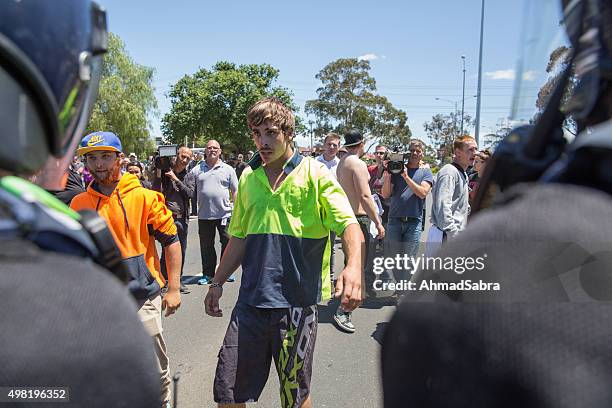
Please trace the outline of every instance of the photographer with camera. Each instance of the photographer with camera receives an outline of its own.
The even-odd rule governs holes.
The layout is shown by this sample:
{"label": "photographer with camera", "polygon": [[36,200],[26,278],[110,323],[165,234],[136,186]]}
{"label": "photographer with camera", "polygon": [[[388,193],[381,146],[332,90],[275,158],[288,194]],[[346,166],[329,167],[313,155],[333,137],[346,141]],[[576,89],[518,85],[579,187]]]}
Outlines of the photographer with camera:
{"label": "photographer with camera", "polygon": [[[421,163],[424,153],[424,143],[417,139],[411,139],[409,146],[409,155],[397,152],[389,153],[387,157],[389,161],[385,169],[385,176],[381,192],[384,198],[390,199],[386,238],[385,243],[385,257],[393,257],[398,254],[416,255],[419,246],[424,205],[426,197],[434,184],[432,171],[427,167],[422,167]],[[395,275],[396,282],[407,277]]]}
{"label": "photographer with camera", "polygon": [[[163,194],[165,199],[166,205],[170,210],[172,214],[181,246],[182,260],[180,275],[182,277],[183,273],[187,243],[188,225],[190,209],[189,200],[194,196],[195,186],[195,177],[186,169],[192,158],[192,151],[187,147],[181,146],[177,151],[175,156],[170,159],[169,156],[164,156],[158,155],[155,161],[156,170],[155,173],[156,176],[153,182],[153,189]],[[163,254],[160,262],[163,276],[167,279],[167,272],[165,266],[165,258]],[[191,293],[181,280],[180,287],[180,292],[184,294]]]}

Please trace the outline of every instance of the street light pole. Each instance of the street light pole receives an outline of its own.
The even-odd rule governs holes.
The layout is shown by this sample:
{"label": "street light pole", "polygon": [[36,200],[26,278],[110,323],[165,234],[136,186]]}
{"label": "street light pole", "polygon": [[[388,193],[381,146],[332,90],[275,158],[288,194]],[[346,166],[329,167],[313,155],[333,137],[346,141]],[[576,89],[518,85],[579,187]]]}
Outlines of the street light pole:
{"label": "street light pole", "polygon": [[458,113],[457,105],[457,101],[454,101],[447,99],[436,97],[435,100],[447,102],[454,104],[453,124],[453,135],[456,139],[457,135],[456,128],[457,128],[456,123],[456,117]]}
{"label": "street light pole", "polygon": [[313,129],[312,127],[314,123],[315,122],[311,120],[307,123],[309,123],[310,129],[310,153],[312,156],[313,152]]}
{"label": "street light pole", "polygon": [[463,66],[463,76],[462,99],[461,120],[461,134],[463,137],[464,117],[464,112],[465,92],[465,77],[466,73],[465,62],[465,54],[460,57],[462,58]]}
{"label": "street light pole", "polygon": [[[458,112],[457,107],[457,103],[455,100],[454,105],[455,109],[453,117],[453,129],[455,134],[455,138],[457,138],[457,134],[456,129],[457,128],[456,123],[456,119]],[[462,134],[458,135],[461,136],[461,135]]]}
{"label": "street light pole", "polygon": [[479,144],[480,122],[481,98],[482,67],[483,38],[484,18],[484,14],[485,0],[482,0],[481,11],[481,17],[480,38],[479,59],[478,78],[477,101],[476,113],[475,128],[475,138],[476,144]]}

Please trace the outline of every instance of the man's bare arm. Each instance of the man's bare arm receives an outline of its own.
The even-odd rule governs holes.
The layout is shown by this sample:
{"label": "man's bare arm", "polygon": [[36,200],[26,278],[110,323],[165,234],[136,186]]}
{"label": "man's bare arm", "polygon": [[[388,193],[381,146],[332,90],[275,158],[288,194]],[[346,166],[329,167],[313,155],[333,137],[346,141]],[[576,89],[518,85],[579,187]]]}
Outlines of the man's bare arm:
{"label": "man's bare arm", "polygon": [[419,198],[424,199],[429,192],[431,188],[431,184],[425,181],[423,181],[420,185],[415,182],[408,174],[406,168],[402,174],[402,178],[404,179],[408,186]]}
{"label": "man's bare arm", "polygon": [[181,242],[177,241],[163,248],[166,262],[166,269],[168,276],[168,290],[162,301],[162,309],[166,310],[165,316],[167,317],[175,312],[181,306],[180,287],[180,273],[182,258],[180,243]]}
{"label": "man's bare arm", "polygon": [[386,199],[390,198],[392,194],[393,186],[391,179],[392,179],[391,175],[388,173],[384,176],[383,185],[381,191],[382,196]]}
{"label": "man's bare arm", "polygon": [[231,235],[225,251],[222,257],[219,265],[216,271],[213,281],[218,283],[223,284],[232,273],[234,273],[241,264],[244,257],[246,246],[246,240]]}
{"label": "man's bare arm", "polygon": [[365,243],[364,237],[358,224],[351,224],[345,228],[342,237],[343,246],[347,260],[346,265],[338,277],[335,290],[335,297],[340,297],[340,301],[342,306],[345,311],[351,311],[357,308],[362,302],[362,289],[361,287],[365,252],[363,251]]}
{"label": "man's bare arm", "polygon": [[[228,278],[241,264],[244,257],[246,246],[246,240],[231,236],[214,277],[213,283],[220,284],[225,283]],[[219,300],[222,295],[222,288],[218,286],[213,287],[211,286],[204,300],[206,313],[215,317],[222,317],[222,311],[219,307]]]}

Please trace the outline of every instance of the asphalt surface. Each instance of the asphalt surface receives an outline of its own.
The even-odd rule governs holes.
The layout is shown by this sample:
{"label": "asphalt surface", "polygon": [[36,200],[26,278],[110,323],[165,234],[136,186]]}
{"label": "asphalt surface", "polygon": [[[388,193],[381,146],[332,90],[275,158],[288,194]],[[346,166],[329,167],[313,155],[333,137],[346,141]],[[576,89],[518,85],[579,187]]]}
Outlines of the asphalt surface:
{"label": "asphalt surface", "polygon": [[[382,395],[379,370],[380,343],[385,326],[395,310],[395,300],[380,297],[380,299],[368,300],[352,315],[357,331],[351,335],[336,329],[332,317],[338,303],[334,299],[327,305],[319,305],[319,324],[315,352],[311,393],[314,407],[382,407]],[[172,374],[178,373],[178,408],[215,407],[212,390],[218,354],[232,310],[237,298],[241,272],[236,273],[236,283],[226,283],[220,305],[223,311],[223,317],[215,318],[205,315],[203,301],[208,286],[198,286],[197,281],[201,274],[201,266],[196,218],[189,223],[188,245],[183,279],[192,292],[182,296],[182,306],[176,314],[163,320],[164,332],[170,359]],[[279,384],[275,369],[271,366],[268,382],[258,402],[248,406],[279,407]],[[343,256],[341,250],[336,250],[336,273],[340,272]]]}

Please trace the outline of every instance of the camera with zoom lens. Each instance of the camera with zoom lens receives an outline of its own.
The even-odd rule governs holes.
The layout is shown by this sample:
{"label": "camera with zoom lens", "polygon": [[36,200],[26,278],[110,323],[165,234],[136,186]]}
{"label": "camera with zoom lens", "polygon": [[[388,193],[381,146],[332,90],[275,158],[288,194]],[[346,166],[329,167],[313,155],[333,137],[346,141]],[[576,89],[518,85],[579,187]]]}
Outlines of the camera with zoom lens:
{"label": "camera with zoom lens", "polygon": [[407,153],[399,152],[399,147],[395,147],[392,152],[388,152],[385,158],[388,162],[386,167],[390,174],[400,174],[404,171],[404,167],[406,166],[411,154]]}
{"label": "camera with zoom lens", "polygon": [[164,145],[162,146],[158,146],[158,150],[154,162],[154,167],[159,170],[166,171],[170,170],[172,166],[171,159],[177,155],[178,151],[178,145]]}

